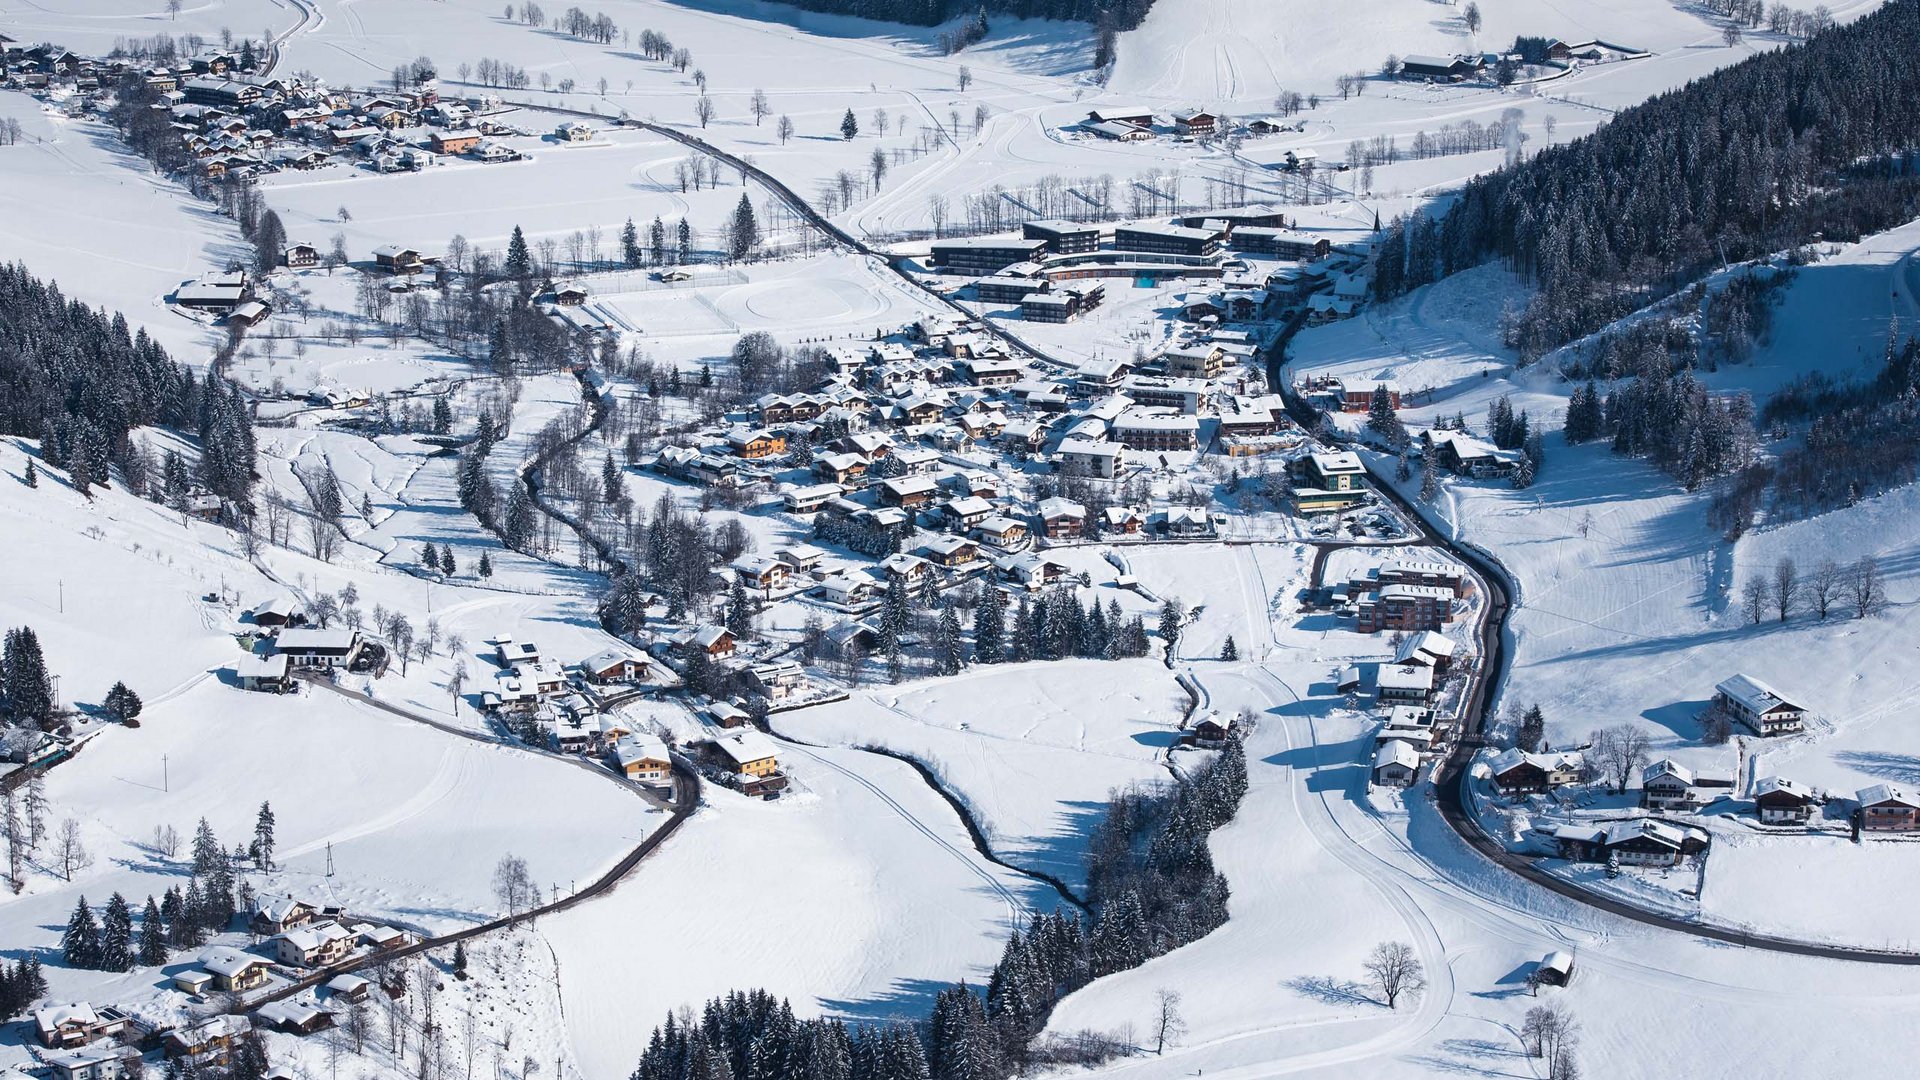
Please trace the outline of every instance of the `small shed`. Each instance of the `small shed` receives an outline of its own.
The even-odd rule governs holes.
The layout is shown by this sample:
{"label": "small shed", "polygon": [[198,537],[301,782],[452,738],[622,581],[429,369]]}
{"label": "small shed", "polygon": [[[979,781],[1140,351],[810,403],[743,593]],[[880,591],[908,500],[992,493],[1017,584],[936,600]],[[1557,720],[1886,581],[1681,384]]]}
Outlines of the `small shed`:
{"label": "small shed", "polygon": [[1555,950],[1546,955],[1537,966],[1535,974],[1539,982],[1546,985],[1563,986],[1568,984],[1572,976],[1574,968],[1574,960],[1571,954],[1564,951]]}

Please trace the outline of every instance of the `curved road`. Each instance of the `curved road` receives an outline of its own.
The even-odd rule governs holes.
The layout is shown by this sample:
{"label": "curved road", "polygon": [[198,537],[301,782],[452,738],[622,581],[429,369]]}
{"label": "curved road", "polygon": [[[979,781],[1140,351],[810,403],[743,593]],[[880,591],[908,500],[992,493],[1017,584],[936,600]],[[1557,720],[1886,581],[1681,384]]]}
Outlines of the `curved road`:
{"label": "curved road", "polygon": [[1479,630],[1484,664],[1463,712],[1460,735],[1434,780],[1437,806],[1442,817],[1463,840],[1491,862],[1543,888],[1586,905],[1646,925],[1756,949],[1823,958],[1883,964],[1920,966],[1920,953],[1850,947],[1754,933],[1665,915],[1586,889],[1540,869],[1533,861],[1514,853],[1485,832],[1466,804],[1469,782],[1468,768],[1476,751],[1485,744],[1484,723],[1486,711],[1511,668],[1507,626],[1511,613],[1512,582],[1502,566],[1480,551],[1456,542],[1428,523],[1420,508],[1389,485],[1387,478],[1374,473],[1375,488],[1398,505],[1421,526],[1431,544],[1442,548],[1475,572],[1487,592],[1487,602]]}

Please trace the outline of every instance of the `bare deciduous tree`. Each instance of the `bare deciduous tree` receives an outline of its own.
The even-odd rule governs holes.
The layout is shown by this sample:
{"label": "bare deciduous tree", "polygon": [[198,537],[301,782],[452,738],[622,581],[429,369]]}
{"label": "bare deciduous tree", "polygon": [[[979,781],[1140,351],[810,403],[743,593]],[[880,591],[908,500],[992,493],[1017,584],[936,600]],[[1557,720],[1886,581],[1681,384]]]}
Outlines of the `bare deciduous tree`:
{"label": "bare deciduous tree", "polygon": [[1156,992],[1155,1033],[1155,1055],[1163,1053],[1166,1046],[1175,1041],[1187,1030],[1180,1009],[1182,999],[1179,992],[1164,987]]}
{"label": "bare deciduous tree", "polygon": [[1772,598],[1778,621],[1786,622],[1801,599],[1801,587],[1796,566],[1792,558],[1781,558],[1775,567],[1772,591]]}
{"label": "bare deciduous tree", "polygon": [[1843,578],[1840,566],[1833,559],[1823,559],[1808,582],[1807,595],[1818,617],[1823,620],[1828,617],[1834,604],[1840,598]]}
{"label": "bare deciduous tree", "polygon": [[1766,614],[1771,598],[1771,589],[1764,579],[1758,577],[1748,578],[1742,589],[1742,608],[1750,624],[1758,624]]}
{"label": "bare deciduous tree", "polygon": [[1650,741],[1646,733],[1633,724],[1622,723],[1596,730],[1591,734],[1588,755],[1612,785],[1616,793],[1623,792],[1633,772],[1648,761]]}
{"label": "bare deciduous tree", "polygon": [[1411,945],[1403,942],[1382,942],[1373,949],[1363,966],[1385,1005],[1391,1009],[1397,1008],[1397,1002],[1403,996],[1419,992],[1426,984],[1423,968]]}
{"label": "bare deciduous tree", "polygon": [[510,916],[517,915],[532,904],[535,887],[525,860],[515,855],[509,854],[503,856],[496,866],[492,882],[495,895]]}
{"label": "bare deciduous tree", "polygon": [[75,872],[84,869],[92,864],[93,858],[85,847],[80,825],[76,819],[70,817],[64,819],[56,836],[56,853],[64,880],[71,881]]}
{"label": "bare deciduous tree", "polygon": [[1855,618],[1862,619],[1879,613],[1885,607],[1885,593],[1876,558],[1870,554],[1857,560],[1848,568],[1846,586],[1847,593]]}

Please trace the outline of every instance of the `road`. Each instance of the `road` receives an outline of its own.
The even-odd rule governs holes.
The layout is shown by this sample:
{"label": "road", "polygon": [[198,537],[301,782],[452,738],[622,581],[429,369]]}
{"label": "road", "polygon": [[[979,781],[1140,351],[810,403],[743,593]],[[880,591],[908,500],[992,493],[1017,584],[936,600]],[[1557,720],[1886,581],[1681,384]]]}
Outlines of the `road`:
{"label": "road", "polygon": [[[267,1003],[292,997],[338,975],[464,941],[533,921],[541,916],[562,912],[610,893],[670,837],[699,808],[699,778],[679,761],[673,763],[673,796],[670,803],[636,783],[585,760],[565,755],[543,755],[567,761],[628,789],[669,815],[666,821],[621,858],[612,868],[580,890],[535,908],[420,941],[400,949],[352,957],[342,963],[318,969],[263,996],[234,1001],[230,1011],[245,1014]],[[532,753],[538,752],[455,726],[434,718],[352,691],[325,680],[309,678],[307,684],[336,693],[388,713],[463,738],[493,746],[510,746]]]}
{"label": "road", "polygon": [[[1449,539],[1442,530],[1426,526],[1428,542],[1443,549],[1474,571],[1488,597],[1479,631],[1483,663],[1463,713],[1460,734],[1434,781],[1437,808],[1445,821],[1467,844],[1494,864],[1556,894],[1634,922],[1740,946],[1797,955],[1880,964],[1920,966],[1920,953],[1858,948],[1748,932],[1662,914],[1581,887],[1539,868],[1533,860],[1513,852],[1483,830],[1467,804],[1471,797],[1469,767],[1476,752],[1484,745],[1485,713],[1510,672],[1511,652],[1507,623],[1511,615],[1512,584],[1504,568],[1478,550]],[[1413,521],[1427,522],[1420,508],[1393,488],[1386,477],[1374,474],[1375,488],[1403,508]]]}

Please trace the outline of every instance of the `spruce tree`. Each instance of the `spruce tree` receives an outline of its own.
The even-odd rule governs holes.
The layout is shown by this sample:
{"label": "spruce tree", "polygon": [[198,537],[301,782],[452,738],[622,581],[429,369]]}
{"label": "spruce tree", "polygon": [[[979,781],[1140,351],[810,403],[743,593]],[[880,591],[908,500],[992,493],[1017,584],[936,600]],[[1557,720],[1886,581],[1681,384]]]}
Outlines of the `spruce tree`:
{"label": "spruce tree", "polygon": [[845,113],[839,127],[843,140],[851,140],[859,134],[859,123],[853,111],[850,107]]}
{"label": "spruce tree", "polygon": [[997,587],[989,582],[984,588],[974,614],[974,662],[987,664],[1000,663],[1005,657],[1005,594]]}
{"label": "spruce tree", "polygon": [[624,264],[628,268],[638,268],[644,265],[645,253],[640,243],[638,230],[630,216],[622,228],[620,240]]}
{"label": "spruce tree", "polygon": [[1228,634],[1221,648],[1220,657],[1221,661],[1236,661],[1238,657],[1237,646],[1234,637]]}
{"label": "spruce tree", "polygon": [[525,281],[531,277],[533,270],[531,257],[528,245],[520,226],[516,224],[512,231],[502,272],[509,278],[519,281]]}
{"label": "spruce tree", "polygon": [[129,905],[123,896],[115,892],[103,912],[99,950],[99,966],[102,971],[123,972],[131,969],[134,961],[132,915]]}
{"label": "spruce tree", "polygon": [[30,458],[26,462],[23,477],[24,484],[30,488],[38,488],[38,473],[34,460]]}
{"label": "spruce tree", "polygon": [[263,801],[258,812],[253,836],[248,853],[256,868],[263,871],[270,871],[275,868],[274,859],[276,844],[275,834],[276,820],[269,803]]}
{"label": "spruce tree", "polygon": [[476,572],[479,577],[486,580],[492,576],[492,568],[491,561],[487,552],[483,550],[476,566]]}
{"label": "spruce tree", "polygon": [[39,723],[52,718],[55,708],[51,680],[37,635],[31,627],[23,626],[7,631],[0,653],[0,691],[16,724]]}
{"label": "spruce tree", "polygon": [[1177,600],[1169,599],[1163,605],[1160,613],[1158,629],[1165,648],[1165,664],[1169,669],[1173,667],[1177,657],[1178,645],[1185,619],[1185,612]]}
{"label": "spruce tree", "polygon": [[744,260],[758,248],[762,239],[756,217],[748,195],[743,191],[733,213],[729,233],[731,258],[736,261]]}
{"label": "spruce tree", "polygon": [[103,700],[103,708],[110,717],[123,724],[131,724],[141,713],[143,705],[140,697],[122,682],[116,681]]}
{"label": "spruce tree", "polygon": [[149,894],[141,919],[138,953],[138,961],[141,966],[158,966],[164,964],[168,957],[168,945],[165,925],[160,908]]}
{"label": "spruce tree", "polygon": [[444,575],[451,576],[457,571],[457,564],[449,543],[443,543],[440,550],[439,559],[439,570]]}
{"label": "spruce tree", "polygon": [[82,969],[98,969],[102,954],[101,928],[83,895],[72,914],[62,939],[62,951],[64,962],[70,967]]}
{"label": "spruce tree", "polygon": [[683,218],[677,223],[676,254],[676,262],[680,264],[690,263],[692,259],[692,253],[693,239],[691,226],[687,219]]}
{"label": "spruce tree", "polygon": [[957,610],[951,598],[947,598],[941,606],[936,652],[941,676],[958,674],[964,664],[965,649]]}

